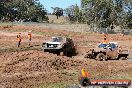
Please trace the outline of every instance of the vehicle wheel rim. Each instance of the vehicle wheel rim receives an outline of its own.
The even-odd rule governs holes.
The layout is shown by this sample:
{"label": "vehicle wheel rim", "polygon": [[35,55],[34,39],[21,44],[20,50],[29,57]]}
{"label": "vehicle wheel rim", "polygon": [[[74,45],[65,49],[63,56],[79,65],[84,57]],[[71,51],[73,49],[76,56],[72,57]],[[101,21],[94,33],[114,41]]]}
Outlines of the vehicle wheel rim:
{"label": "vehicle wheel rim", "polygon": [[102,60],[103,60],[103,56],[100,56],[99,59]]}

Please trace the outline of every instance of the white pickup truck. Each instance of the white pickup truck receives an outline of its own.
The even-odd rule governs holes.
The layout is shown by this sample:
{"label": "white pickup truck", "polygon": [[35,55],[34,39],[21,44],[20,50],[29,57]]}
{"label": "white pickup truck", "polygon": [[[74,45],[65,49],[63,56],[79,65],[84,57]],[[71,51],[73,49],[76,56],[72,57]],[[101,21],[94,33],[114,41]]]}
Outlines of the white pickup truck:
{"label": "white pickup truck", "polygon": [[53,37],[49,40],[45,42],[42,44],[42,49],[43,47],[44,52],[54,52],[60,55],[71,55],[69,54],[73,55],[74,54],[76,49],[75,50],[75,46],[72,40],[72,39],[64,37],[58,36],[57,37]]}

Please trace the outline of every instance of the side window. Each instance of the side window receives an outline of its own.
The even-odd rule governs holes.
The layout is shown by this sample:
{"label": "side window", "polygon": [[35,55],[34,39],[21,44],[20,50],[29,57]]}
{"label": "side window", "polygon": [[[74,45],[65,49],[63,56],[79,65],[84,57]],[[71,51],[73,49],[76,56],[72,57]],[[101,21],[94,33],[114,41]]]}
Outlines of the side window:
{"label": "side window", "polygon": [[106,44],[101,44],[97,47],[102,48],[103,48],[107,46]]}
{"label": "side window", "polygon": [[109,44],[108,47],[112,48],[111,44]]}
{"label": "side window", "polygon": [[116,45],[114,44],[110,44],[111,46],[111,48],[116,48]]}
{"label": "side window", "polygon": [[58,42],[61,42],[62,40],[62,38],[60,37],[58,37]]}

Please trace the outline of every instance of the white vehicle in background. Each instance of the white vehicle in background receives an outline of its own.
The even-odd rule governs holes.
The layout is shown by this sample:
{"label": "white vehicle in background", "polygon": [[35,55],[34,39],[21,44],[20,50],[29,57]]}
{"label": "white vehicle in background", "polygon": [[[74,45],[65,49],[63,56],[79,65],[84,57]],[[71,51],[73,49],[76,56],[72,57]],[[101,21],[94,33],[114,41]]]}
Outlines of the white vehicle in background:
{"label": "white vehicle in background", "polygon": [[44,52],[50,52],[57,53],[59,55],[67,55],[65,56],[70,55],[71,56],[75,54],[76,52],[75,46],[72,40],[72,39],[64,37],[58,36],[57,37],[53,37],[48,41],[47,41],[42,44],[42,49],[43,47]]}

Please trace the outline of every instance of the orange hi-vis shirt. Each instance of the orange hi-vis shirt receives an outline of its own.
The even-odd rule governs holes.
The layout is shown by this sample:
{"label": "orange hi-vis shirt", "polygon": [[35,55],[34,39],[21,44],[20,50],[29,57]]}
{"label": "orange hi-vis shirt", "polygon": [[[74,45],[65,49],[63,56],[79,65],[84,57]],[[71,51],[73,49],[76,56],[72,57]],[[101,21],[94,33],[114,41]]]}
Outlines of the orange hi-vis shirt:
{"label": "orange hi-vis shirt", "polygon": [[88,72],[85,72],[83,68],[81,71],[82,75],[82,77],[88,77]]}
{"label": "orange hi-vis shirt", "polygon": [[102,35],[103,39],[101,42],[102,43],[107,44],[109,42],[108,37],[108,35],[106,34],[104,34]]}
{"label": "orange hi-vis shirt", "polygon": [[31,33],[28,33],[28,37],[30,40],[32,36]]}
{"label": "orange hi-vis shirt", "polygon": [[104,38],[107,38],[108,35],[104,34]]}
{"label": "orange hi-vis shirt", "polygon": [[102,40],[102,42],[100,43],[108,44],[108,40]]}
{"label": "orange hi-vis shirt", "polygon": [[21,36],[17,37],[17,41],[20,41],[21,43],[21,38],[20,37]]}

